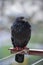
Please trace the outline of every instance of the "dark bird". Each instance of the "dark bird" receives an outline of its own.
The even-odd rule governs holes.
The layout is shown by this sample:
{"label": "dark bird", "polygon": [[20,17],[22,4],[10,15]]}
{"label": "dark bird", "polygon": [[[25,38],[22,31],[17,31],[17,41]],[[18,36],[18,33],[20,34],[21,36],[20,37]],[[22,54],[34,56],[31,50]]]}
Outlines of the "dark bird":
{"label": "dark bird", "polygon": [[[11,37],[12,43],[15,48],[18,47],[19,48],[23,48],[27,45],[29,40],[30,40],[31,34],[31,26],[29,22],[24,19],[26,18],[22,17],[17,17],[15,21],[11,27]],[[24,54],[16,54],[15,59],[17,62],[22,63],[24,60]]]}

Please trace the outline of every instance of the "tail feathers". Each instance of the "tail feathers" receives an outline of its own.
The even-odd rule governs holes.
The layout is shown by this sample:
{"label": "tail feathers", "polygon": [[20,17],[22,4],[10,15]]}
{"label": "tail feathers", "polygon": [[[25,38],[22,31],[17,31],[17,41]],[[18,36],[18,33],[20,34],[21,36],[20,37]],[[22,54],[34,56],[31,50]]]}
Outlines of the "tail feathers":
{"label": "tail feathers", "polygon": [[19,63],[23,63],[24,61],[24,54],[16,54],[15,57],[15,61]]}

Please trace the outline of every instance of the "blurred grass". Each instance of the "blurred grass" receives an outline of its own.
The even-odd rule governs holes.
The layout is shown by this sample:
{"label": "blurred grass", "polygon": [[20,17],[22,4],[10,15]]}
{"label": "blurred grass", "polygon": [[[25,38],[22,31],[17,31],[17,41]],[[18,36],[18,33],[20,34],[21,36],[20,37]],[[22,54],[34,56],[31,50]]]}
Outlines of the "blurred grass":
{"label": "blurred grass", "polygon": [[[29,60],[28,60],[28,64],[30,65],[38,61],[39,60],[43,58],[42,56],[30,55]],[[40,65],[42,65],[42,63]],[[39,64],[38,65],[39,65]]]}
{"label": "blurred grass", "polygon": [[43,35],[39,34],[35,34],[31,36],[30,43],[43,43]]}
{"label": "blurred grass", "polygon": [[9,46],[2,46],[4,47],[0,47],[0,59],[10,55],[10,51],[8,49],[11,47]]}

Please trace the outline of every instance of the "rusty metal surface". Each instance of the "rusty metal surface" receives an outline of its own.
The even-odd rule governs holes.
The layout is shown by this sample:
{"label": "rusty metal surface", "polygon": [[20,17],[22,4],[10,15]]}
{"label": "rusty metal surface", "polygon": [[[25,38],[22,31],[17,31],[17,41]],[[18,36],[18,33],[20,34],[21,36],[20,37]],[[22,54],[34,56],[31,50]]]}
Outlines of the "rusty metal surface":
{"label": "rusty metal surface", "polygon": [[39,55],[43,56],[43,50],[39,49],[32,49],[26,48],[22,50],[16,50],[15,48],[11,48],[9,49],[12,54],[16,53],[20,53],[32,55],[36,55],[41,56]]}

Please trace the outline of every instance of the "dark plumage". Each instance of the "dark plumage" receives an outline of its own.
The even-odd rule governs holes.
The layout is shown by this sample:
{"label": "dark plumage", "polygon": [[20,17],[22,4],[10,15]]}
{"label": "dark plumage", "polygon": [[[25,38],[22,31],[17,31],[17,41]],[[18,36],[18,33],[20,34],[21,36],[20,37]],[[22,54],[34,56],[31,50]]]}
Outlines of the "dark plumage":
{"label": "dark plumage", "polygon": [[[27,45],[29,40],[30,40],[31,34],[31,25],[27,22],[29,21],[22,20],[25,18],[23,17],[18,17],[15,21],[11,27],[11,37],[12,43],[14,47],[18,47],[22,48],[26,46]],[[20,54],[19,53],[19,55],[20,55]],[[17,58],[17,55],[16,56]],[[24,56],[23,55],[23,57],[24,57]]]}
{"label": "dark plumage", "polygon": [[11,34],[12,36],[11,37],[13,46],[16,47],[21,47],[21,48],[26,46],[27,45],[29,40],[30,40],[31,32],[31,27],[29,23],[25,21],[23,21],[22,17],[21,19],[19,18],[17,19],[16,19],[11,28]]}

